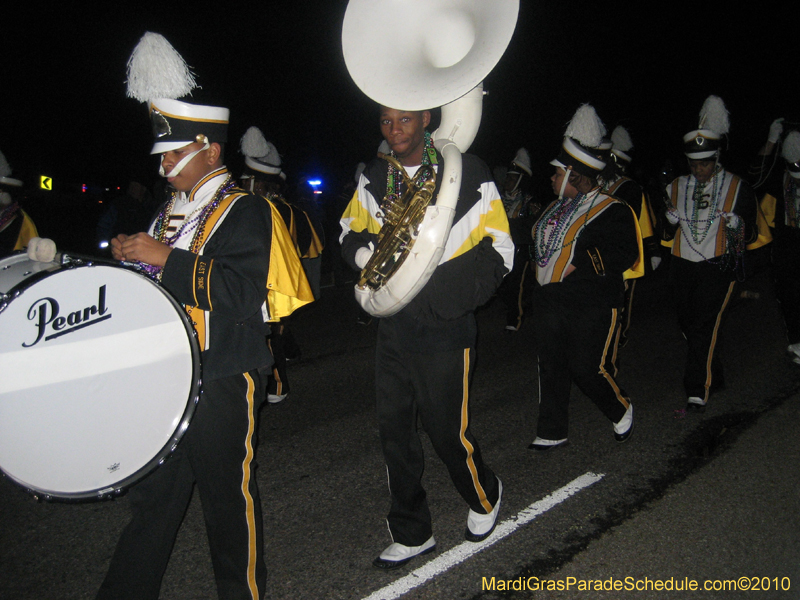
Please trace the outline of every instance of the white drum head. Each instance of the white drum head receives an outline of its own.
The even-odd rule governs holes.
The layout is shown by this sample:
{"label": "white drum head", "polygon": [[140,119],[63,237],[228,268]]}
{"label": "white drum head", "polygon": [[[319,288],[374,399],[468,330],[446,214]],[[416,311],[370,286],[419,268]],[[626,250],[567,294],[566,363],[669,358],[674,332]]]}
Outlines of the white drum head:
{"label": "white drum head", "polygon": [[[154,468],[173,450],[189,423],[199,394],[200,362],[195,334],[182,307],[158,285],[138,272],[114,266],[99,264],[59,267],[14,282],[17,277],[0,274],[0,293],[12,292],[0,314],[0,467],[8,476],[35,493],[50,497],[73,499],[105,496],[120,491]],[[14,270],[27,266],[15,256]]]}

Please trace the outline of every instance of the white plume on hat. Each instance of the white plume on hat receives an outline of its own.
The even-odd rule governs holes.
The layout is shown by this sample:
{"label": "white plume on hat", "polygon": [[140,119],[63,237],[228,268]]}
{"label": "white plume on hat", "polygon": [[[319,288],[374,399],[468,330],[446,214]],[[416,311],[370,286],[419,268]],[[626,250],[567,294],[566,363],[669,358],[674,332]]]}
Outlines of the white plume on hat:
{"label": "white plume on hat", "polygon": [[12,170],[3,153],[0,150],[0,178],[8,177],[12,174]]}
{"label": "white plume on hat", "polygon": [[177,99],[188,95],[197,87],[194,75],[182,57],[162,35],[147,31],[136,46],[127,63],[127,96],[146,104],[155,99]]}
{"label": "white plume on hat", "polygon": [[627,129],[622,126],[617,126],[613,131],[611,135],[612,148],[615,150],[619,150],[626,153],[630,151],[633,147],[633,142]]}
{"label": "white plume on hat", "polygon": [[782,155],[785,160],[790,163],[795,163],[800,162],[800,132],[796,131],[792,131],[787,134],[783,142]]}
{"label": "white plume on hat", "polygon": [[23,182],[17,179],[11,177],[12,169],[10,165],[2,152],[0,152],[0,184],[16,187],[22,187]]}
{"label": "white plume on hat", "polygon": [[281,165],[281,159],[276,147],[272,143],[267,141],[259,128],[251,126],[246,132],[242,138],[240,144],[240,149],[243,154],[248,157],[257,159],[261,162],[278,167]]}
{"label": "white plume on hat", "polygon": [[705,101],[700,112],[699,128],[712,131],[719,136],[727,134],[730,128],[729,114],[722,99],[717,96],[711,95]]}
{"label": "white plume on hat", "polygon": [[588,104],[584,104],[576,111],[566,129],[565,137],[570,137],[586,147],[595,148],[599,147],[603,138],[606,134],[606,129],[593,107]]}

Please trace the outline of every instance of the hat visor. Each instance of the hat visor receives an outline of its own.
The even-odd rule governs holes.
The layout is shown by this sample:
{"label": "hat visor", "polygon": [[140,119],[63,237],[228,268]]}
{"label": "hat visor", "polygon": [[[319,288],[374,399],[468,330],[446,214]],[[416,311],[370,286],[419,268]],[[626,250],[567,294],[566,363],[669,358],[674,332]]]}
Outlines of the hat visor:
{"label": "hat visor", "polygon": [[161,154],[173,150],[183,148],[195,142],[197,140],[189,140],[185,141],[164,141],[155,143],[152,148],[150,154]]}

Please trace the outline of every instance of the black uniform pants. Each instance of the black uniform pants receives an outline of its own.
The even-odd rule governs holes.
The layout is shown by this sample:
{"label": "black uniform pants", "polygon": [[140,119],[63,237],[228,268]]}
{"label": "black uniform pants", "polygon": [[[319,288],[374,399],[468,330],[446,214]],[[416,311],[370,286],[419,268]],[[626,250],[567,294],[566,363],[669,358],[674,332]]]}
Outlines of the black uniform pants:
{"label": "black uniform pants", "polygon": [[517,247],[515,254],[515,261],[511,272],[507,274],[497,292],[506,307],[506,325],[517,329],[521,327],[526,308],[525,303],[525,293],[530,291],[531,283],[527,280],[533,275],[534,271],[531,267],[531,262],[529,258],[529,251],[527,246]]}
{"label": "black uniform pants", "polygon": [[625,281],[624,301],[623,305],[619,311],[618,319],[619,323],[617,337],[617,343],[618,347],[623,347],[627,344],[628,338],[628,331],[630,327],[635,290],[637,279],[630,279]]}
{"label": "black uniform pants", "polygon": [[266,568],[263,558],[263,532],[261,508],[255,474],[256,466],[257,414],[264,397],[266,373],[251,372],[204,383],[202,394],[188,429],[173,454],[159,468],[129,490],[132,519],[123,531],[97,598],[104,600],[158,600],[161,583],[177,534],[196,485],[200,494],[219,600],[255,600],[263,597],[266,584]]}
{"label": "black uniform pants", "polygon": [[472,510],[482,514],[490,512],[498,499],[499,491],[497,478],[483,462],[477,442],[470,431],[469,385],[475,354],[474,348],[419,354],[400,347],[392,337],[379,333],[376,366],[377,413],[382,448],[387,467],[391,499],[391,508],[387,518],[393,541],[409,546],[421,546],[432,534],[431,517],[426,499],[426,493],[421,484],[424,467],[423,449],[417,429],[418,418],[427,433],[437,454],[444,463],[457,490]]}
{"label": "black uniform pants", "polygon": [[270,335],[267,339],[267,344],[273,357],[274,361],[271,373],[267,385],[267,393],[280,396],[289,393],[289,385],[288,376],[286,368],[287,365],[284,334],[286,330],[285,324],[281,322],[270,323],[271,331]]}
{"label": "black uniform pants", "polygon": [[534,327],[538,350],[539,390],[539,409],[537,436],[551,440],[565,439],[568,435],[568,412],[572,381],[590,398],[607,418],[614,423],[620,422],[630,404],[626,394],[618,385],[613,375],[616,348],[615,333],[618,323],[618,310],[610,308],[585,306],[580,308],[567,306],[549,298],[538,301],[534,307],[536,315]]}
{"label": "black uniform pants", "polygon": [[687,397],[698,397],[707,402],[713,391],[724,388],[724,378],[722,364],[718,351],[725,313],[733,294],[735,283],[730,274],[724,272],[716,265],[705,262],[693,262],[673,256],[670,265],[670,275],[680,328],[688,344],[684,375],[684,386]]}

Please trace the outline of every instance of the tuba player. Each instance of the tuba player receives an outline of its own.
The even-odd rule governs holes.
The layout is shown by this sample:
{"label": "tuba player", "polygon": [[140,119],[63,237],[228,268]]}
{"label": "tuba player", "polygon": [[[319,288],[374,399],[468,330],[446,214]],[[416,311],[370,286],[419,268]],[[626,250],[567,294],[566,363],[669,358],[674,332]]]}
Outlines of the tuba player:
{"label": "tuba player", "polygon": [[[379,569],[393,569],[435,549],[430,513],[421,481],[424,468],[423,449],[417,430],[417,419],[422,423],[438,455],[446,465],[457,490],[469,506],[465,537],[474,543],[487,538],[495,527],[502,495],[502,483],[482,460],[480,449],[470,430],[469,383],[475,359],[476,329],[474,310],[489,300],[512,267],[514,248],[500,195],[487,166],[473,155],[463,155],[463,175],[454,220],[442,259],[422,290],[396,314],[379,320],[376,356],[376,403],[382,449],[387,468],[392,503],[387,520],[392,542],[372,563]],[[340,239],[344,260],[355,269],[362,270],[372,254],[383,222],[381,205],[387,195],[403,193],[406,184],[395,167],[385,160],[373,159],[361,174],[357,189],[341,219],[342,232]],[[425,164],[437,169],[442,160],[432,143],[427,128],[431,119],[430,111],[407,111],[381,106],[379,127],[392,155],[411,177]],[[438,181],[432,202],[436,200],[440,185]]]}

